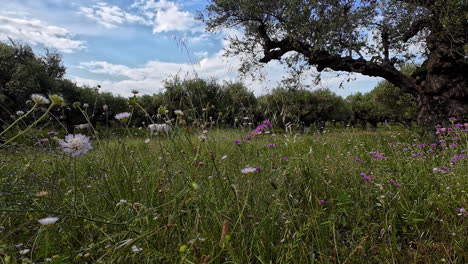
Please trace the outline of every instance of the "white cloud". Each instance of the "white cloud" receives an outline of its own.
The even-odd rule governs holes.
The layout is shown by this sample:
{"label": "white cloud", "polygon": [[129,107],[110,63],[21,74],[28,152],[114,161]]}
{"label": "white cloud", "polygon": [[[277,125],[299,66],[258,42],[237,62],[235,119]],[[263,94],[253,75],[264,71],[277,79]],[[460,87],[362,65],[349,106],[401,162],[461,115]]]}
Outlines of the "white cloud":
{"label": "white cloud", "polygon": [[208,57],[208,54],[210,54],[206,51],[200,51],[192,53],[197,57],[199,58],[203,58]]}
{"label": "white cloud", "polygon": [[12,13],[4,15],[0,15],[0,40],[6,41],[9,37],[14,40],[25,41],[32,45],[36,45],[41,44],[47,47],[56,49],[65,53],[69,53],[85,48],[85,41],[75,40],[73,35],[66,29],[61,27],[50,25],[40,20],[14,17]]}
{"label": "white cloud", "polygon": [[152,24],[153,28],[153,33],[169,32],[174,31],[187,31],[196,32],[203,31],[203,27],[196,21],[190,12],[180,10],[180,7],[175,3],[170,1],[164,0],[157,1],[153,0],[138,0],[131,6],[141,11]]}
{"label": "white cloud", "polygon": [[107,28],[114,28],[121,24],[128,23],[136,23],[148,25],[151,24],[147,20],[140,16],[136,15],[126,12],[117,6],[111,6],[106,3],[98,3],[90,7],[81,7],[80,12],[90,19],[94,20],[100,24]]}

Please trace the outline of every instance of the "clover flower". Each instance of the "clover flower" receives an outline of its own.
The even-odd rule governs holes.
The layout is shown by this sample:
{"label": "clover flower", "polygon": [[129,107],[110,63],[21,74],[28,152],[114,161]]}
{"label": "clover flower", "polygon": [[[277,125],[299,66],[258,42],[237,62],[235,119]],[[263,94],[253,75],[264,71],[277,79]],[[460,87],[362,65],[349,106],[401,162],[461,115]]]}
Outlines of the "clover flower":
{"label": "clover flower", "polygon": [[60,140],[59,143],[61,147],[60,147],[64,152],[72,155],[73,157],[86,154],[88,151],[92,149],[92,145],[89,141],[89,137],[86,136],[81,134],[71,134],[66,136],[64,140]]}
{"label": "clover flower", "polygon": [[130,118],[131,114],[132,113],[126,112],[121,112],[123,113],[119,113],[115,115],[115,119],[116,119],[122,122],[125,122]]}
{"label": "clover flower", "polygon": [[47,218],[39,219],[38,222],[42,225],[51,225],[57,222],[60,219],[57,217],[45,217]]}
{"label": "clover flower", "polygon": [[31,96],[31,100],[35,103],[39,105],[44,104],[49,104],[50,102],[51,101],[44,96],[37,94],[32,94]]}

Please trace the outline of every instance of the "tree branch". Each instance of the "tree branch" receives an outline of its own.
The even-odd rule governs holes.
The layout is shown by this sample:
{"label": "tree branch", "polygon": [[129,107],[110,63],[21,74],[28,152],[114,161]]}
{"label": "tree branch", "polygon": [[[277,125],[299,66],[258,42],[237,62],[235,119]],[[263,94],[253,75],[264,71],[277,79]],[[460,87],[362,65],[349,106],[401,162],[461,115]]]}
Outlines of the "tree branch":
{"label": "tree branch", "polygon": [[264,57],[260,59],[260,63],[267,63],[272,60],[280,60],[283,55],[290,51],[295,51],[305,56],[310,65],[316,65],[318,71],[322,71],[327,68],[336,71],[342,71],[358,73],[369,76],[381,77],[389,81],[395,85],[410,93],[415,93],[418,88],[415,79],[405,75],[398,70],[390,63],[386,63],[380,64],[366,60],[362,58],[355,59],[351,57],[343,57],[338,54],[332,54],[326,50],[314,49],[305,43],[299,42],[293,42],[287,37],[280,41],[273,41],[268,35],[264,24],[258,25],[258,34],[261,38],[263,42]]}
{"label": "tree branch", "polygon": [[425,28],[430,26],[430,20],[427,18],[423,18],[419,20],[418,20],[411,25],[408,30],[404,33],[402,38],[404,42],[406,42],[417,34],[422,30]]}

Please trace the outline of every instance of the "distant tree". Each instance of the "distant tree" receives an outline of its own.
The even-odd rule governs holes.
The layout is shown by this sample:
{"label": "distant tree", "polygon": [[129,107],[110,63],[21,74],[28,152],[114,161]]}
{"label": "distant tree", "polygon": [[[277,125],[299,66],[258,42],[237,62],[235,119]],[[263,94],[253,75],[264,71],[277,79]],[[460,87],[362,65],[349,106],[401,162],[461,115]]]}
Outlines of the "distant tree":
{"label": "distant tree", "polygon": [[[404,92],[413,95],[416,100],[418,109],[418,123],[424,126],[430,126],[447,119],[447,116],[466,117],[468,110],[468,68],[467,51],[468,21],[466,17],[468,6],[468,1],[454,0],[323,0],[285,0],[281,1],[261,0],[212,0],[200,18],[206,23],[208,30],[214,31],[221,28],[240,28],[246,37],[232,39],[227,51],[227,55],[243,54],[241,71],[247,72],[273,60],[286,61],[291,68],[297,66],[301,69],[313,66],[320,72],[326,69],[337,71],[352,72],[384,78]],[[409,77],[401,71],[401,65],[415,58],[423,62]],[[423,45],[424,52],[418,53],[410,45]]]}

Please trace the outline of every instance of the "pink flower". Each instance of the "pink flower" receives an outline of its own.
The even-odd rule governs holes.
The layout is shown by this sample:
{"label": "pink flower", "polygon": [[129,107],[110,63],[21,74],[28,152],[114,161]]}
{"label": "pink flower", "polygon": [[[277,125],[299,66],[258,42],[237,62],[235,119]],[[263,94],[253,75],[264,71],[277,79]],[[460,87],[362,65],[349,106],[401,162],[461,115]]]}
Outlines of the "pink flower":
{"label": "pink flower", "polygon": [[327,202],[324,200],[319,200],[319,204],[323,204]]}
{"label": "pink flower", "polygon": [[289,160],[289,158],[290,157],[286,156],[281,159],[283,160]]}
{"label": "pink flower", "polygon": [[234,144],[241,144],[241,140],[236,140],[235,139]]}

